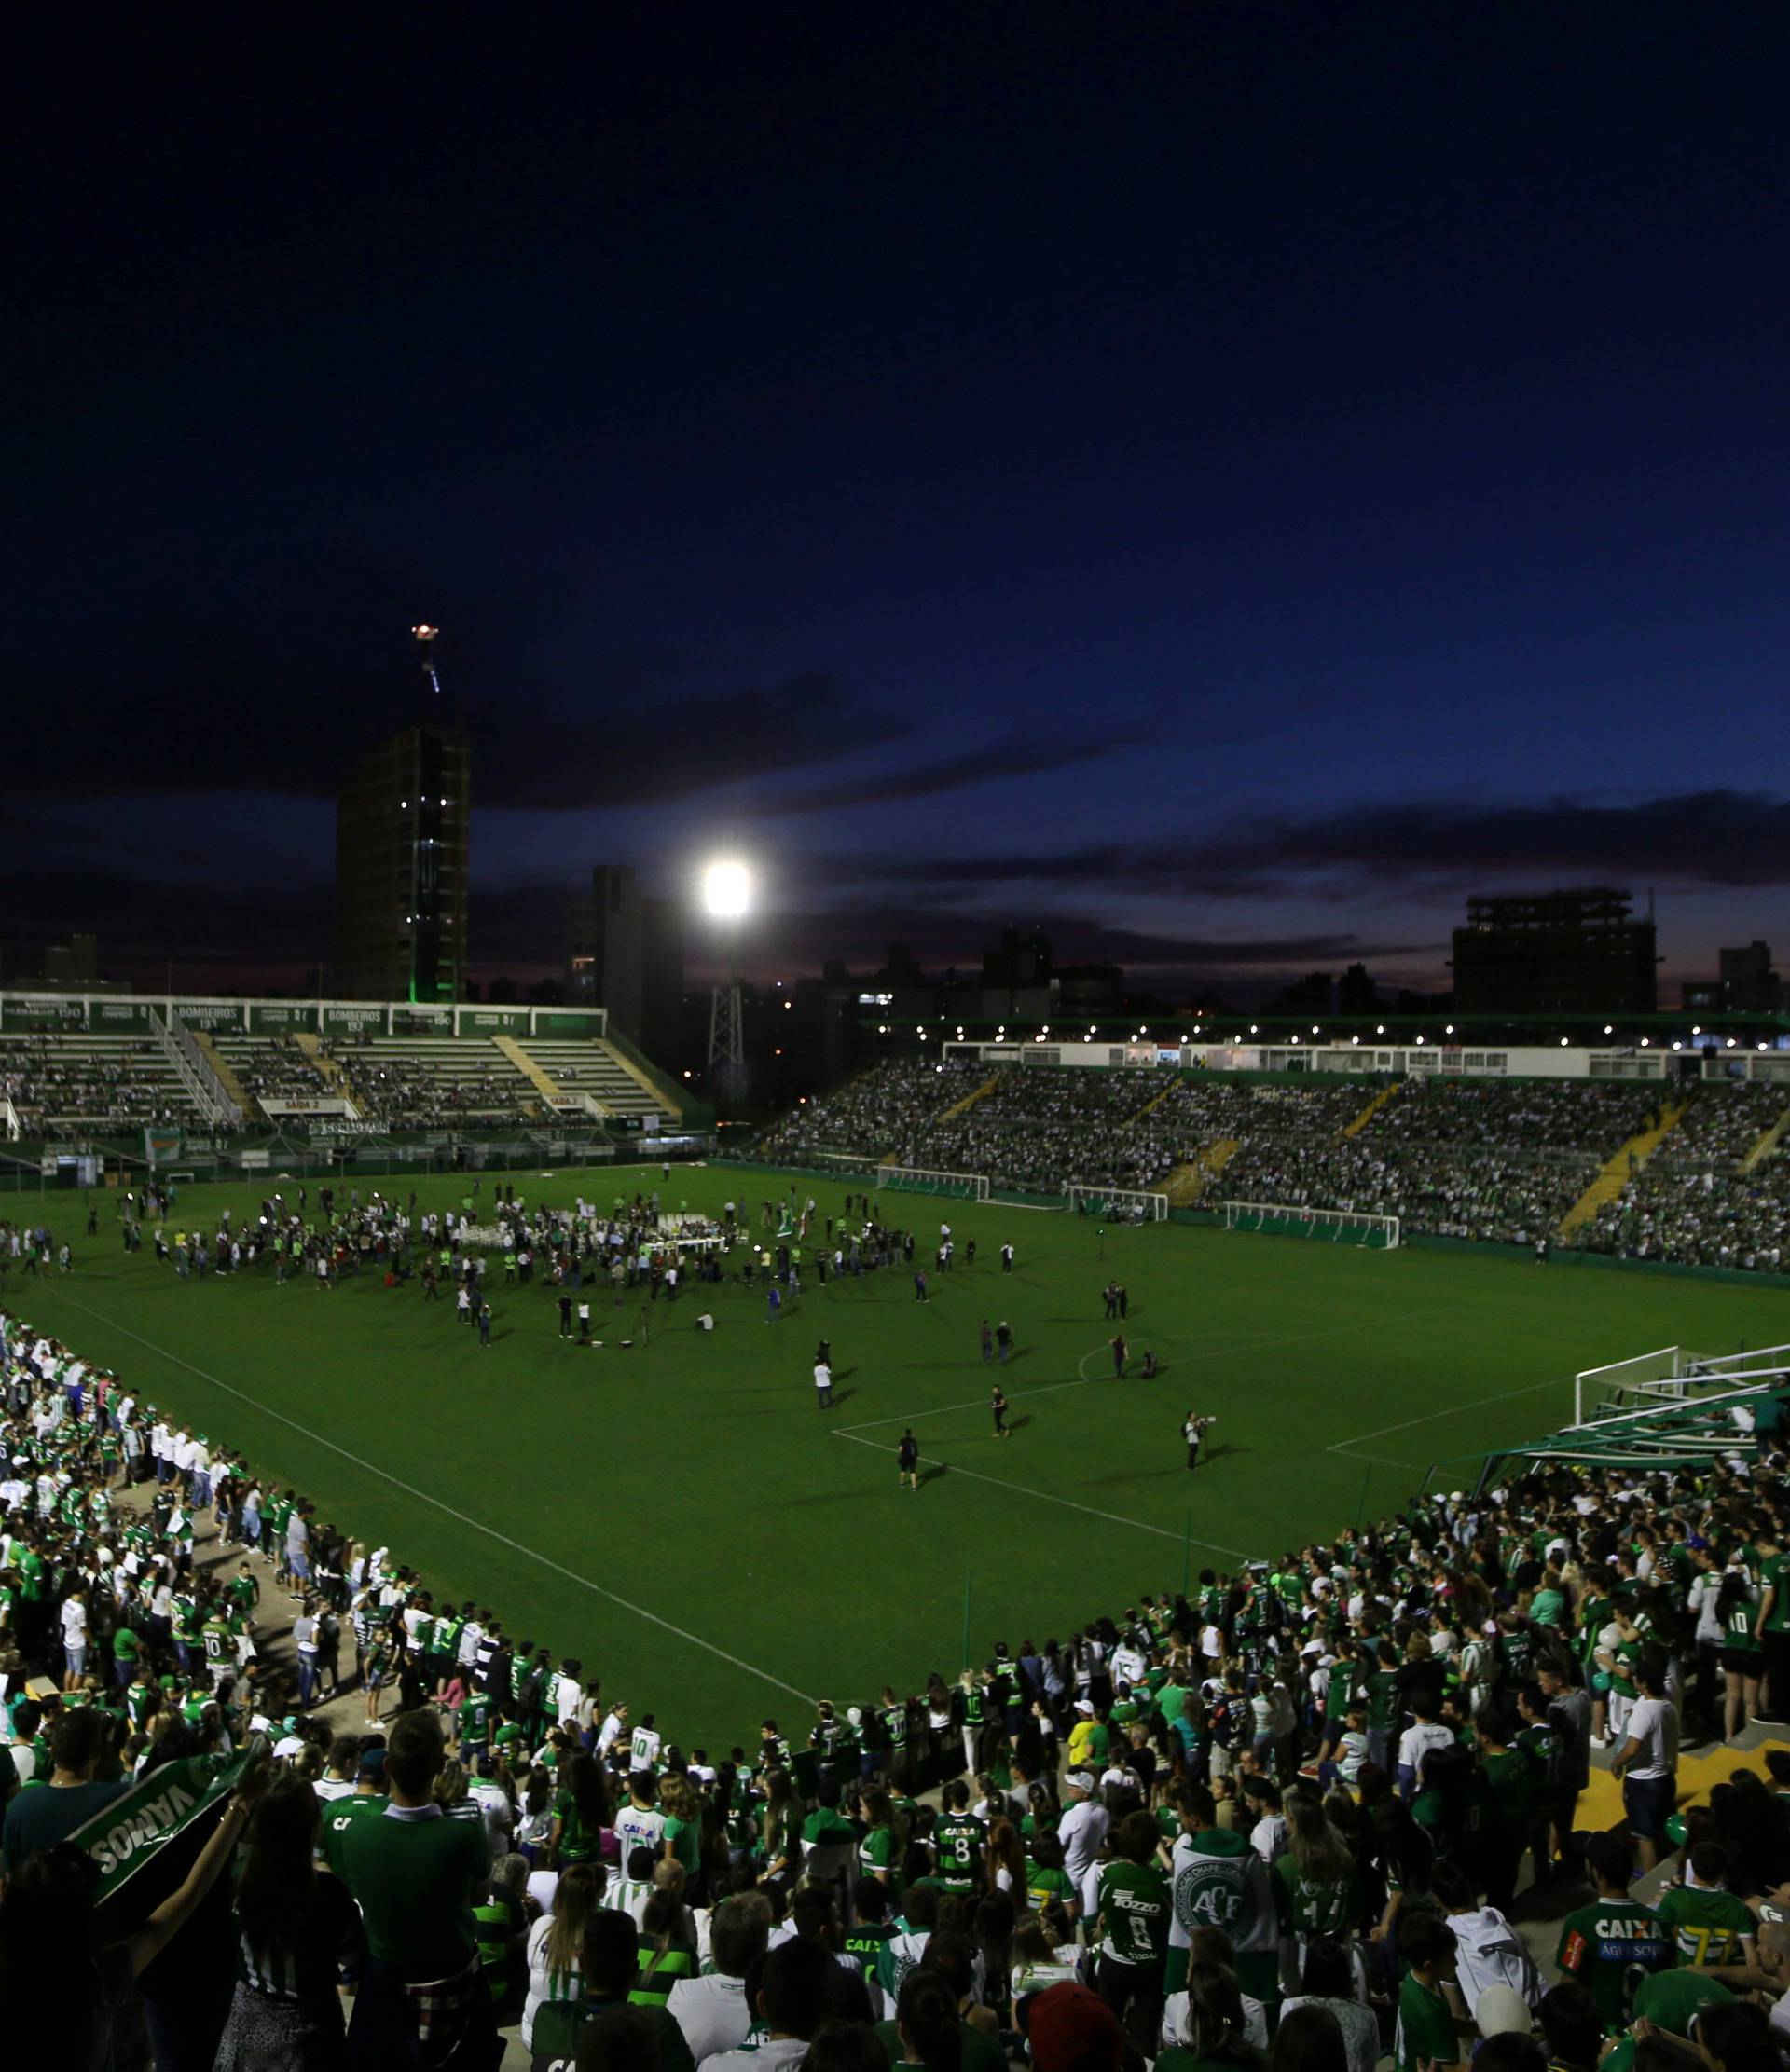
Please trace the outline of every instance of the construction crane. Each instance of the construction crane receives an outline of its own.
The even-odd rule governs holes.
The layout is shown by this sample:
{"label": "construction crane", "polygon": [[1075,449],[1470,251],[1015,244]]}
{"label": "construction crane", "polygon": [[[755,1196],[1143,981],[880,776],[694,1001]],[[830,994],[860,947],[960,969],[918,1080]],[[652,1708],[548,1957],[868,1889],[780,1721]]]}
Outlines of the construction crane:
{"label": "construction crane", "polygon": [[436,697],[440,697],[441,688],[434,658],[434,644],[439,633],[439,628],[430,624],[418,624],[411,628],[413,638],[419,644],[423,673],[430,682]]}

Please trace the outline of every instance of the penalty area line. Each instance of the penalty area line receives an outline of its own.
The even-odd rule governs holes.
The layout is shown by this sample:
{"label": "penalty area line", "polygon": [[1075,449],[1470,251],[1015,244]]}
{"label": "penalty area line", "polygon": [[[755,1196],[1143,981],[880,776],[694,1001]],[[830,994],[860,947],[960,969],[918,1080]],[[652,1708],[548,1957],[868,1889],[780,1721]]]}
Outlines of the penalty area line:
{"label": "penalty area line", "polygon": [[1340,1453],[1370,1441],[1495,1404],[1511,1400],[1563,1385],[1559,1377],[1485,1396],[1467,1403],[1450,1405],[1431,1412],[1333,1444],[1327,1450]]}
{"label": "penalty area line", "polygon": [[[1060,1506],[1109,1522],[1184,1544],[1187,1536],[1182,1533],[1104,1511],[1079,1503],[922,1454],[921,1463],[940,1466],[953,1476],[961,1476]],[[831,1434],[889,1454],[896,1454],[900,1448],[860,1436],[854,1432],[835,1427]],[[1235,1558],[1248,1558],[1239,1550],[1194,1537],[1192,1543]]]}
{"label": "penalty area line", "polygon": [[351,1451],[101,1312],[71,1297],[71,1305],[153,1352],[422,1503],[678,1639],[814,1707],[819,1702],[813,1695],[648,1609],[624,1598],[482,1521],[464,1513]]}

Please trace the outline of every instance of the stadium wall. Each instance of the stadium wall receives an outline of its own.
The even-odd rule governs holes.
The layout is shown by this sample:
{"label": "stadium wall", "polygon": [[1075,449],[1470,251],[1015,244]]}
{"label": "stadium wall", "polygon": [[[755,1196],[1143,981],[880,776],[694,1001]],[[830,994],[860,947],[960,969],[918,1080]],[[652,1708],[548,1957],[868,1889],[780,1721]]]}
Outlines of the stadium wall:
{"label": "stadium wall", "polygon": [[1790,1089],[1790,1052],[1730,1048],[1711,1054],[1626,1047],[1548,1046],[1470,1047],[1443,1044],[1188,1044],[1053,1042],[986,1042],[964,1040],[943,1043],[944,1059],[1000,1066],[1205,1071],[1309,1080],[1315,1075],[1415,1077],[1678,1083],[1684,1064],[1694,1056],[1701,1077],[1768,1079]]}
{"label": "stadium wall", "polygon": [[301,1033],[328,1036],[359,1035],[475,1036],[504,1035],[602,1039],[608,1035],[606,1010],[600,1008],[449,1005],[431,1006],[402,1002],[259,1000],[244,996],[47,994],[0,991],[0,1034],[150,1035],[150,1010],[175,1014],[190,1026],[213,1034],[259,1036]]}

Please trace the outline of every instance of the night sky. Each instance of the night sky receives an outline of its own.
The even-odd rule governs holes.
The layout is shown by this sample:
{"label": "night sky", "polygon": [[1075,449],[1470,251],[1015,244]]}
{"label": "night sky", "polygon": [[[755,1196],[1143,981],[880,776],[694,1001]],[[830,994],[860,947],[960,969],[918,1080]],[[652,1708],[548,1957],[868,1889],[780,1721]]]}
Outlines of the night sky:
{"label": "night sky", "polygon": [[1289,5],[682,7],[643,8],[370,10],[345,34],[297,10],[218,10],[202,38],[159,9],[10,51],[7,505],[0,947],[9,979],[45,940],[95,928],[110,968],[190,986],[295,985],[331,951],[334,785],[358,744],[415,716],[414,621],[440,624],[442,679],[475,732],[475,977],[558,967],[563,898],[598,860],[632,861],[667,891],[722,844],[750,855],[764,881],[747,965],[764,978],[879,960],[890,938],[941,967],[1019,922],[1160,990],[1250,996],[1358,956],[1391,981],[1437,985],[1466,892],[1600,881],[1657,887],[1667,981],[1712,967],[1716,944],[1764,934],[1790,957],[1790,403],[1786,250],[1790,10],[1742,6]]}

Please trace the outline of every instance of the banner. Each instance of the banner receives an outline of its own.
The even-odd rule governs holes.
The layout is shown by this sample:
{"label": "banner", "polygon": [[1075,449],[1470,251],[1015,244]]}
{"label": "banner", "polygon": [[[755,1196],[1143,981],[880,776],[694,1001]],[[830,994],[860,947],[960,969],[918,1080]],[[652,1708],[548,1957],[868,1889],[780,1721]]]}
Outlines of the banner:
{"label": "banner", "polygon": [[302,1097],[282,1098],[260,1097],[257,1104],[269,1118],[317,1116],[358,1119],[358,1112],[345,1097]]}
{"label": "banner", "polygon": [[85,1004],[81,998],[66,996],[41,998],[29,998],[13,995],[0,1001],[0,1026],[10,1032],[69,1031],[81,1029],[85,1023]]}
{"label": "banner", "polygon": [[183,1145],[183,1132],[177,1128],[153,1128],[145,1126],[143,1131],[145,1156],[152,1170],[164,1163],[172,1163],[180,1157]]}
{"label": "banner", "polygon": [[189,1027],[213,1033],[218,1031],[240,1032],[245,1027],[245,1004],[241,1001],[176,999],[171,1003],[172,1011]]}
{"label": "banner", "polygon": [[69,1838],[91,1858],[101,1873],[95,1902],[103,1902],[205,1812],[227,1797],[254,1763],[265,1758],[268,1746],[265,1736],[255,1736],[235,1757],[204,1756],[171,1762],[139,1779]]}
{"label": "banner", "polygon": [[148,1032],[150,1027],[147,1003],[94,999],[90,1002],[89,1012],[90,1028],[95,1033]]}
{"label": "banner", "polygon": [[271,1034],[297,1032],[315,1033],[318,1017],[316,1006],[307,1003],[252,1003],[249,1009],[249,1024],[252,1032]]}
{"label": "banner", "polygon": [[385,1034],[388,1011],[384,1005],[353,1006],[329,1003],[322,1009],[322,1028],[324,1033],[336,1035]]}

